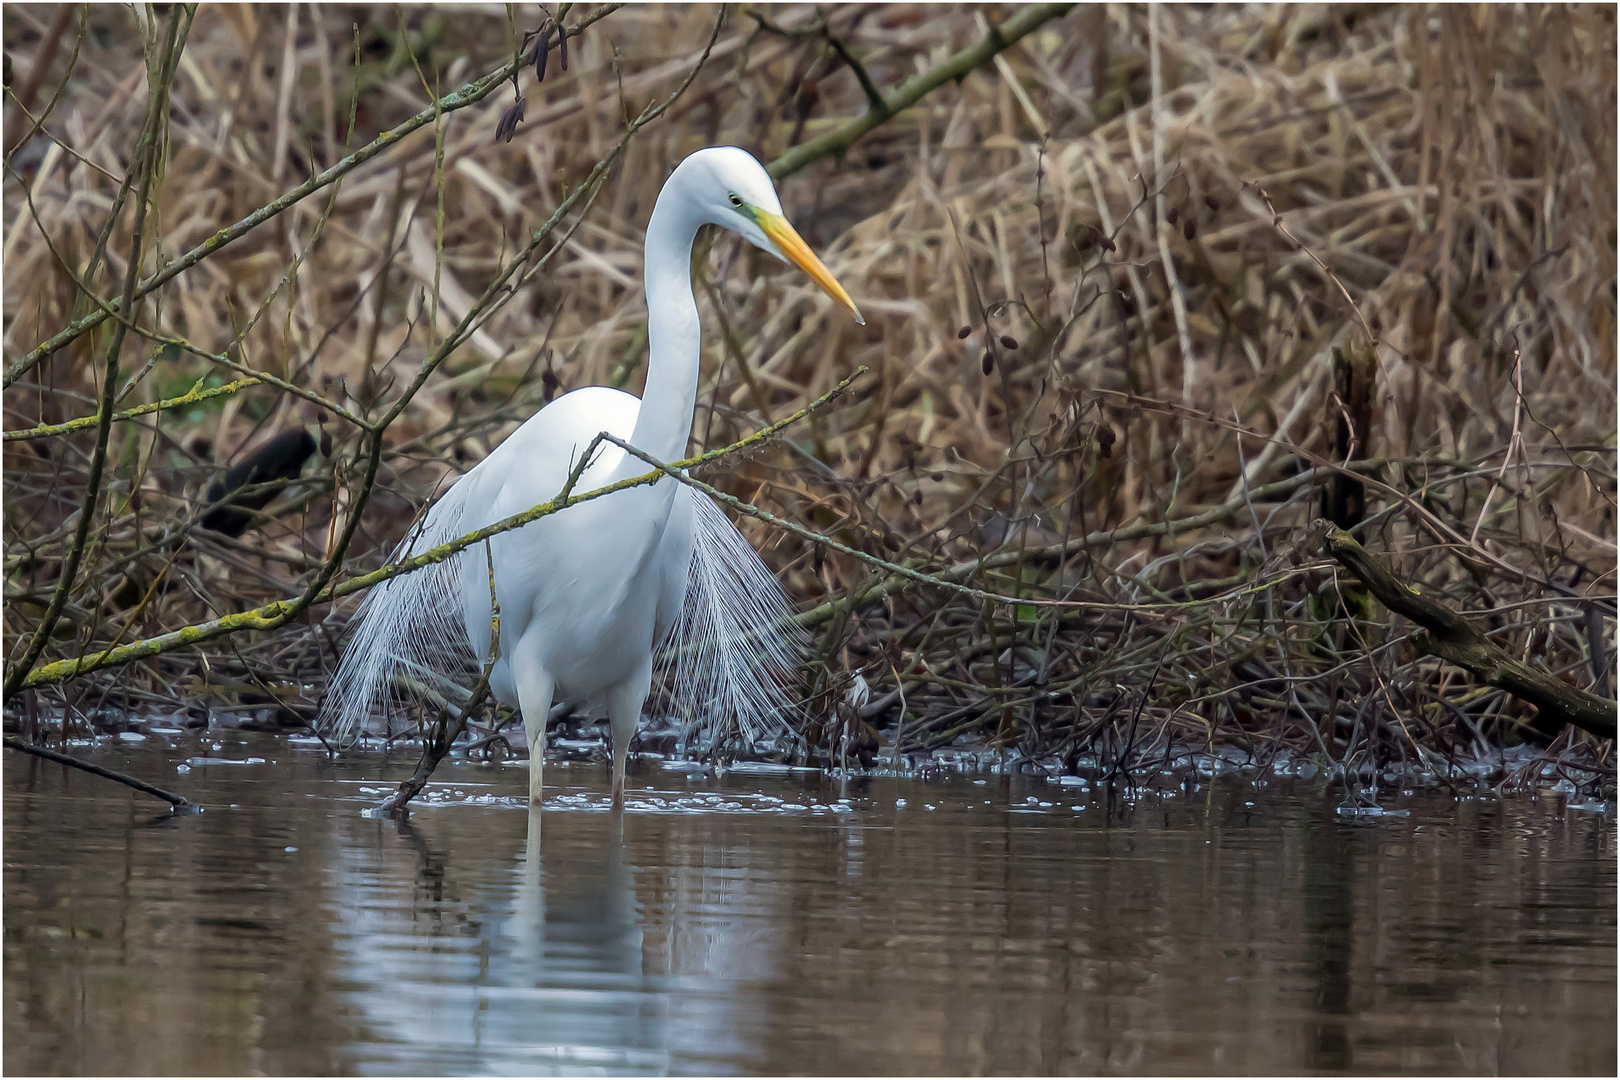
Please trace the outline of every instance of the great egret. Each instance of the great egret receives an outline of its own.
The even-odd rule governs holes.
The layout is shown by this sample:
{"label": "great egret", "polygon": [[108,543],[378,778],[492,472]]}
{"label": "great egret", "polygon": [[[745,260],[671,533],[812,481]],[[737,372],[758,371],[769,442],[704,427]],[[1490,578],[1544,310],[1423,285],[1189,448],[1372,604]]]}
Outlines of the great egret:
{"label": "great egret", "polygon": [[[322,712],[326,728],[345,739],[367,718],[398,675],[431,683],[434,673],[483,661],[491,644],[490,573],[501,616],[499,650],[489,683],[498,701],[521,710],[530,757],[530,799],[540,801],[546,718],[554,701],[604,703],[611,724],[613,800],[622,803],[627,747],[650,689],[656,648],[674,634],[683,644],[675,695],[725,710],[750,734],[779,714],[785,696],[772,670],[794,662],[800,643],[781,621],[788,609],[779,584],[711,499],[667,478],[579,505],[492,538],[488,552],[478,545],[437,566],[398,577],[373,590],[359,612],[360,626],[331,684]],[[648,225],[644,250],[649,356],[644,398],[601,386],[574,390],[542,408],[437,501],[399,555],[420,552],[554,498],[590,442],[604,430],[664,462],[683,458],[691,430],[698,386],[701,326],[689,276],[692,246],[703,224],[719,225],[795,265],[864,324],[856,305],[785,219],[770,177],[749,153],[734,147],[712,147],[687,156],[663,186]],[[645,463],[605,442],[575,484],[581,492],[648,471]]]}

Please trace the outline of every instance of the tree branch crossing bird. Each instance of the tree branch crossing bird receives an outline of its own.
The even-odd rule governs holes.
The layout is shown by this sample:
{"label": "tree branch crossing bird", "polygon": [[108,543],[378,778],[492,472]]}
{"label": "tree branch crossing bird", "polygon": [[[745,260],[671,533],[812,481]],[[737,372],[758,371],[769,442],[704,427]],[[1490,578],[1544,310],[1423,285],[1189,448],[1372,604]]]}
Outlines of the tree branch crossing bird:
{"label": "tree branch crossing bird", "polygon": [[[439,564],[388,581],[372,590],[358,614],[359,624],[323,703],[322,726],[340,738],[351,739],[398,682],[430,685],[483,663],[491,643],[491,587],[500,608],[499,648],[489,682],[497,701],[521,711],[530,757],[530,799],[540,801],[547,714],[555,701],[605,704],[611,730],[613,801],[622,806],[627,747],[648,697],[658,649],[672,640],[680,645],[674,695],[688,707],[712,709],[750,738],[781,722],[788,700],[778,676],[800,659],[801,642],[779,583],[709,496],[669,477],[574,506],[500,535]],[[683,458],[691,434],[698,385],[702,330],[691,284],[691,249],[702,225],[719,225],[802,269],[828,295],[865,323],[850,297],[785,219],[770,177],[753,156],[735,147],[712,147],[686,157],[664,184],[647,227],[644,270],[650,358],[643,397],[604,387],[580,388],[547,404],[442,496],[395,557],[406,558],[554,498],[591,441],[604,431],[665,463]],[[603,442],[574,485],[581,493],[648,471],[645,462]]]}

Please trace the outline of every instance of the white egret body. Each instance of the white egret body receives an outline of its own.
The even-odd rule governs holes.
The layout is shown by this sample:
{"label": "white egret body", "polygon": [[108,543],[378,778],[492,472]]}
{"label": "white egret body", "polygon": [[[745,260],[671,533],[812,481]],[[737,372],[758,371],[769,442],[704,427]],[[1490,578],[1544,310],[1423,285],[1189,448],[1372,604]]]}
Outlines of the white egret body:
{"label": "white egret body", "polygon": [[[770,668],[792,663],[798,643],[780,622],[788,610],[779,585],[735,528],[706,496],[668,478],[569,508],[491,539],[489,555],[478,545],[439,565],[394,579],[374,589],[359,612],[359,628],[332,682],[322,715],[327,727],[343,737],[364,721],[396,675],[429,678],[450,656],[482,663],[490,647],[489,569],[500,610],[500,649],[491,673],[491,691],[501,703],[521,710],[530,754],[530,796],[540,800],[546,717],[554,701],[605,702],[612,736],[614,798],[622,800],[626,750],[649,692],[656,649],[678,630],[690,654],[677,674],[677,691],[713,700],[746,728],[784,703]],[[571,469],[598,433],[606,432],[665,462],[685,456],[696,402],[702,333],[689,275],[692,245],[703,224],[718,224],[797,265],[860,320],[853,302],[785,220],[769,176],[752,156],[735,147],[698,150],[679,165],[661,190],[648,227],[644,257],[650,355],[644,396],[594,386],[567,393],[535,414],[437,501],[400,556],[422,551],[550,500],[560,492]],[[648,470],[645,463],[604,442],[574,487],[581,493]]]}

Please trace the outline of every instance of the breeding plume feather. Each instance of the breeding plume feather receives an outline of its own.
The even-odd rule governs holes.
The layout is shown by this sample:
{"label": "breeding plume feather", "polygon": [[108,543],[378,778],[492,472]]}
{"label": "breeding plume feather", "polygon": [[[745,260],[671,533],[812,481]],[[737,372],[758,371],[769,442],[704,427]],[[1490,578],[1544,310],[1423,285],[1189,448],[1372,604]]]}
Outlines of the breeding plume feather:
{"label": "breeding plume feather", "polygon": [[672,673],[672,698],[689,722],[688,740],[694,734],[711,747],[735,737],[752,746],[792,741],[795,732],[785,721],[794,705],[784,685],[802,661],[808,637],[791,619],[792,611],[780,583],[712,499],[696,489],[687,488],[693,521],[693,555],[681,615],[667,654]]}
{"label": "breeding plume feather", "polygon": [[[787,721],[795,705],[787,687],[804,654],[807,636],[792,620],[792,609],[780,583],[714,501],[696,489],[683,488],[692,522],[693,550],[680,617],[661,647],[664,671],[679,717],[688,722],[687,739],[715,747],[735,738],[750,746],[790,743],[795,733]],[[323,702],[321,728],[342,745],[353,741],[372,717],[392,703],[459,704],[482,662],[473,653],[462,614],[461,581],[487,585],[487,569],[483,546],[474,546],[444,561],[389,580],[371,590],[352,620],[358,627]],[[453,540],[476,526],[463,527],[459,483],[437,502],[392,556],[396,563]]]}
{"label": "breeding plume feather", "polygon": [[[755,740],[785,733],[786,682],[803,648],[779,585],[735,527],[706,495],[667,477],[567,508],[379,587],[358,612],[359,627],[334,679],[322,716],[333,733],[348,738],[400,684],[414,692],[467,676],[490,655],[490,588],[500,606],[501,632],[489,683],[496,700],[521,710],[530,751],[530,798],[539,800],[546,717],[554,701],[604,703],[612,732],[614,798],[622,802],[625,752],[651,687],[655,655],[666,642],[674,646],[676,707],[720,740],[731,733]],[[703,224],[720,225],[803,269],[830,297],[861,319],[853,302],[783,217],[770,177],[752,156],[733,147],[699,150],[680,164],[663,187],[648,224],[645,265],[649,350],[644,396],[591,386],[560,396],[527,421],[442,497],[398,554],[407,557],[555,498],[591,442],[603,431],[666,463],[685,456],[696,399],[702,335],[689,275],[693,241]],[[604,442],[581,472],[574,490],[584,492],[647,472],[644,461]]]}
{"label": "breeding plume feather", "polygon": [[[333,740],[346,745],[363,732],[370,717],[393,701],[455,702],[456,692],[475,663],[461,615],[460,585],[463,565],[474,549],[468,549],[445,561],[388,580],[370,590],[352,620],[355,632],[323,700],[319,726]],[[462,536],[462,506],[465,490],[459,482],[434,504],[395,552],[392,562],[399,562]]]}

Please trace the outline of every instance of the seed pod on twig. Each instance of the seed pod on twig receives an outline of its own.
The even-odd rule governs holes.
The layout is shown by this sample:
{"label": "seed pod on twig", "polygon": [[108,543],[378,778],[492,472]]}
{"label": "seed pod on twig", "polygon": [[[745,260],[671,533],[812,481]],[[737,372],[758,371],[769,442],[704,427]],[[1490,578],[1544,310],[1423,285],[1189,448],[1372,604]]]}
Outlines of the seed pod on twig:
{"label": "seed pod on twig", "polygon": [[957,334],[958,340],[966,340],[970,335],[973,329],[968,325],[964,325],[958,330]]}
{"label": "seed pod on twig", "polygon": [[549,50],[550,24],[549,20],[539,29],[535,52],[536,82],[542,82],[546,71]]}
{"label": "seed pod on twig", "polygon": [[1015,350],[1019,347],[1018,341],[1009,335],[1004,335],[999,338],[1002,346],[1010,351]]}
{"label": "seed pod on twig", "polygon": [[1188,241],[1192,241],[1197,236],[1197,224],[1195,218],[1189,216],[1183,226],[1183,232],[1184,238]]}
{"label": "seed pod on twig", "polygon": [[993,349],[986,348],[982,364],[982,373],[986,376],[991,375],[995,365],[996,360],[996,356]]}
{"label": "seed pod on twig", "polygon": [[499,120],[495,135],[495,142],[500,143],[509,143],[512,139],[519,124],[524,120],[527,99],[520,97],[504,110]]}
{"label": "seed pod on twig", "polygon": [[1179,210],[1175,207],[1171,207],[1167,210],[1166,217],[1169,224],[1173,225],[1177,224],[1179,217]]}
{"label": "seed pod on twig", "polygon": [[567,42],[569,36],[564,28],[558,27],[558,43],[560,67],[563,72],[567,72],[569,67]]}
{"label": "seed pod on twig", "polygon": [[1111,451],[1117,437],[1111,427],[1104,425],[1097,430],[1096,439],[1099,456],[1103,458],[1111,458]]}

